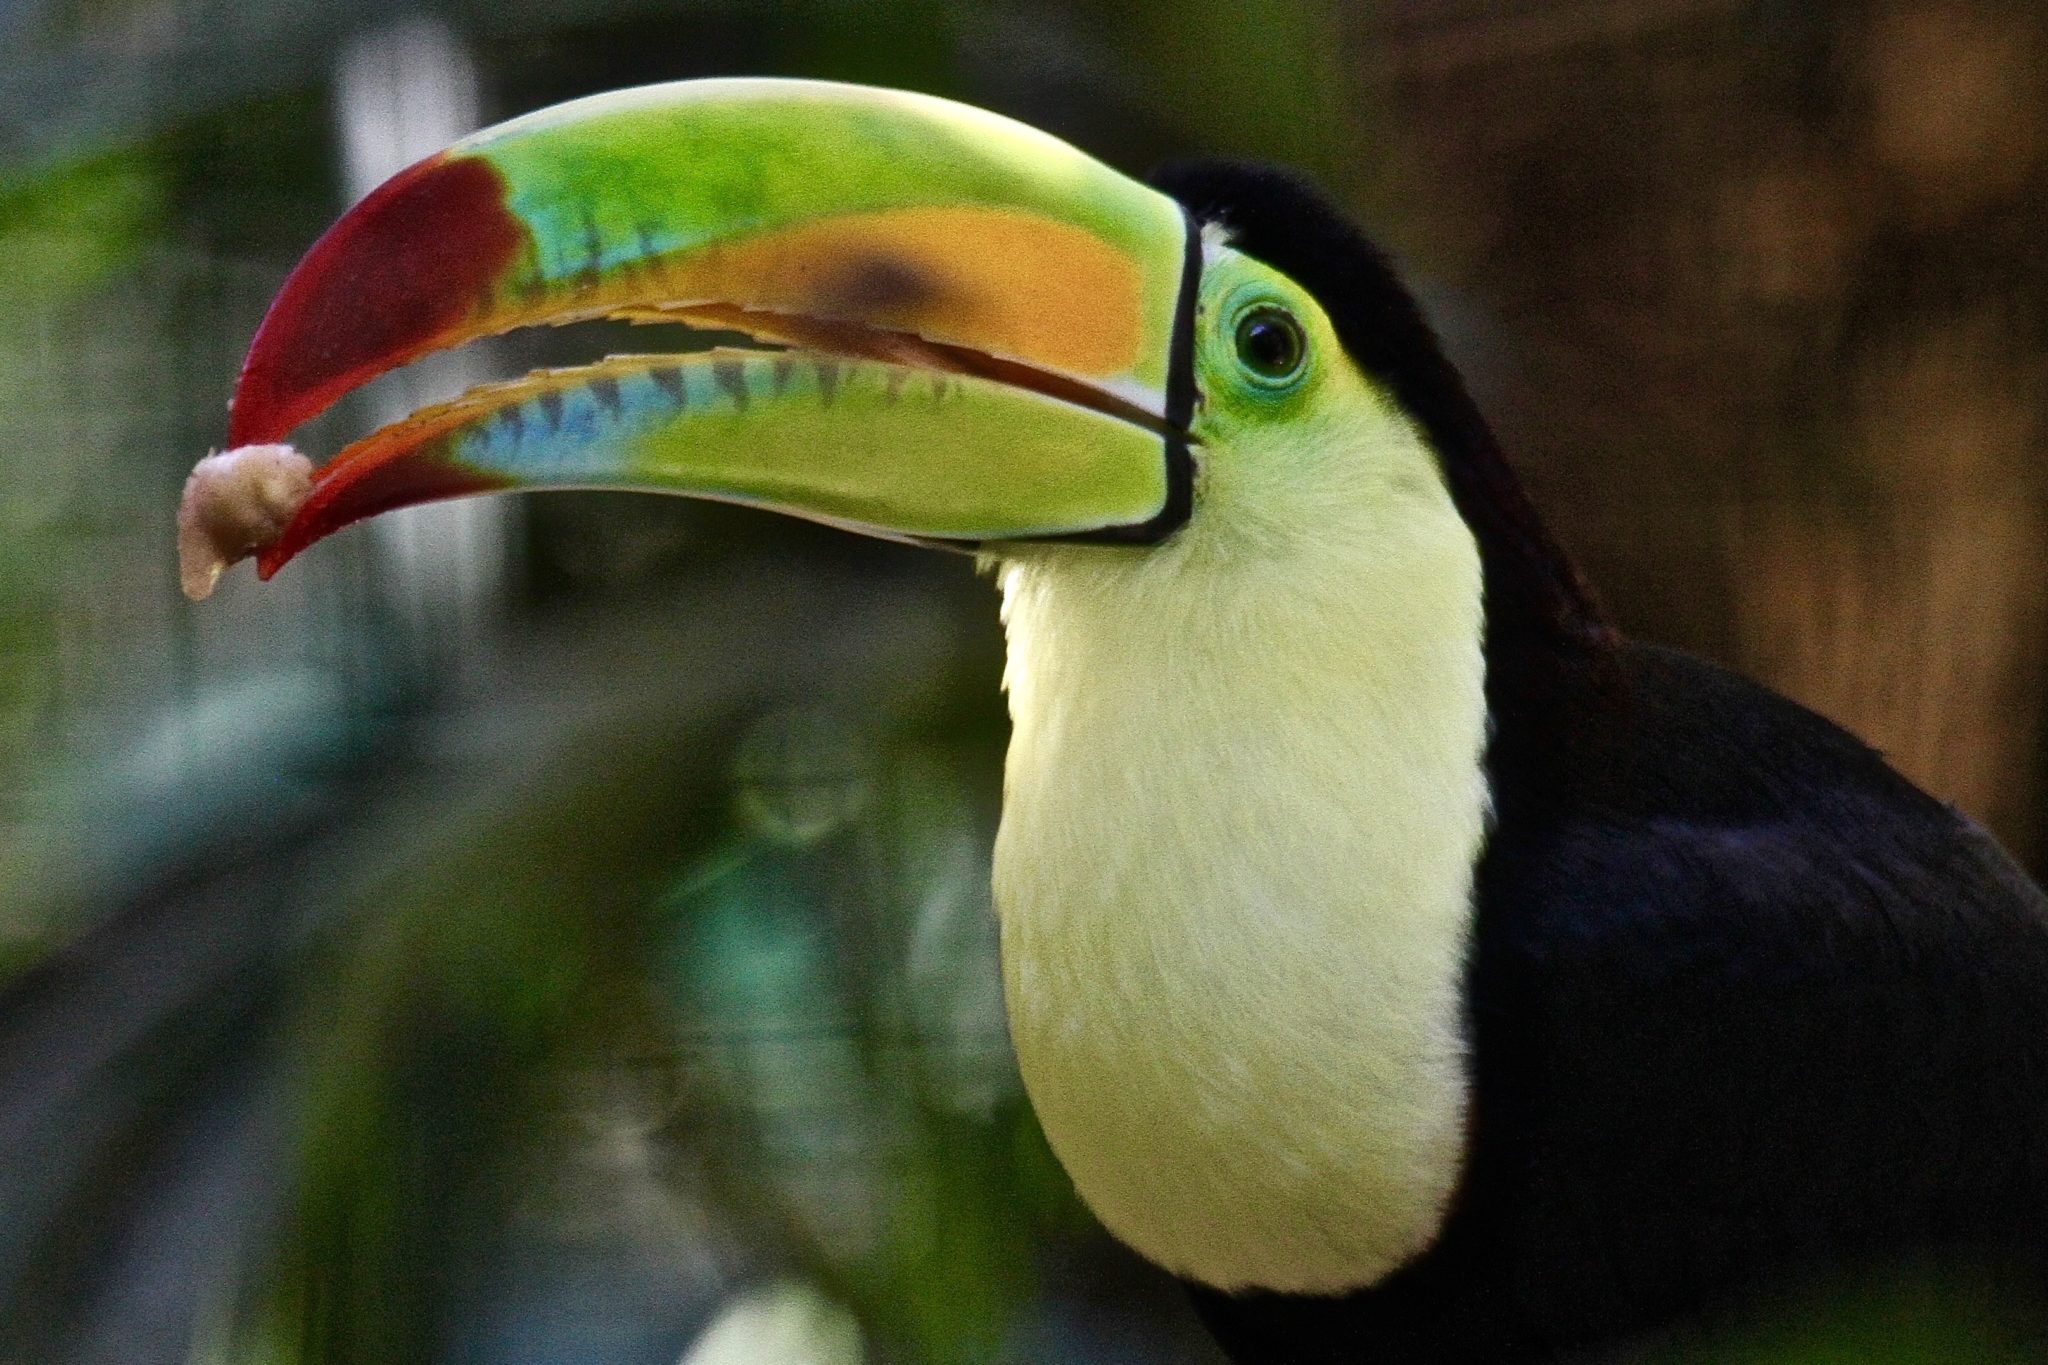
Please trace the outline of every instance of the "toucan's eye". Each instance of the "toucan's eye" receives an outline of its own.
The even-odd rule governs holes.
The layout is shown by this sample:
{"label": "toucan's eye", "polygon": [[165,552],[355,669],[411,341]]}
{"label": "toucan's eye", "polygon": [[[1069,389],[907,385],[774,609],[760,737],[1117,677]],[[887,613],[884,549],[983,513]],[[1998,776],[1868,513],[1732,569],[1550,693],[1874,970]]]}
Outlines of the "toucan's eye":
{"label": "toucan's eye", "polygon": [[1300,324],[1291,313],[1277,306],[1263,305],[1250,310],[1239,320],[1236,330],[1236,346],[1239,360],[1252,375],[1268,383],[1279,383],[1292,379],[1301,368],[1306,353],[1306,341]]}

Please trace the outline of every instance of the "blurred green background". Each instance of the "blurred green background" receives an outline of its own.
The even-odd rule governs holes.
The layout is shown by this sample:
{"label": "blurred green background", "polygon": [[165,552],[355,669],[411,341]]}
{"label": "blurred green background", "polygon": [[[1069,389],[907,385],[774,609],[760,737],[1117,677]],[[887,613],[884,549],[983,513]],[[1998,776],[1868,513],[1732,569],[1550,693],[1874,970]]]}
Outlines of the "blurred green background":
{"label": "blurred green background", "polygon": [[[1319,175],[1400,255],[1554,523],[1629,629],[1730,661],[1845,722],[2042,867],[2044,445],[2048,382],[2048,20],[2038,2],[1733,0],[1137,0],[1102,7],[1027,0],[441,0],[0,0],[0,1362],[785,1364],[1213,1361],[1175,1288],[1110,1244],[1076,1203],[1023,1103],[1003,1029],[986,874],[1005,734],[993,594],[966,563],[720,506],[588,494],[421,509],[340,536],[261,590],[239,572],[201,609],[176,594],[171,510],[191,462],[218,441],[239,356],[282,273],[349,199],[483,122],[621,84],[713,74],[789,74],[904,85],[1001,109],[1134,171],[1188,153],[1280,159]],[[2006,1359],[1999,1302],[1969,1285],[1926,1284],[1794,1310],[1738,1342],[1670,1348],[1655,1359],[1830,1362]],[[593,354],[589,336],[510,338],[387,379],[302,434],[314,453],[439,393],[540,360]]]}

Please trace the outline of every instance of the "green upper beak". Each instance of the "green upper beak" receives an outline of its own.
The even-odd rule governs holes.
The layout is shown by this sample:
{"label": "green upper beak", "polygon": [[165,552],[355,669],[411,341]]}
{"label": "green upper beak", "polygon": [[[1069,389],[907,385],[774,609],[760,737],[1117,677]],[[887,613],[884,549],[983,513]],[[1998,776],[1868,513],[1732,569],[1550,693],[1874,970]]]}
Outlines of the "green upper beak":
{"label": "green upper beak", "polygon": [[648,87],[568,103],[486,130],[396,176],[341,218],[287,279],[253,342],[231,407],[231,444],[273,443],[352,388],[426,353],[518,327],[599,318],[676,321],[749,334],[762,347],[620,358],[478,389],[359,440],[314,473],[312,493],[258,560],[263,577],[329,531],[388,508],[471,492],[554,486],[642,488],[754,503],[886,535],[974,543],[1054,536],[1154,541],[1187,518],[1194,473],[1185,435],[1193,399],[1190,329],[1200,241],[1180,206],[1045,134],[977,109],[901,92],[795,80],[709,80]]}

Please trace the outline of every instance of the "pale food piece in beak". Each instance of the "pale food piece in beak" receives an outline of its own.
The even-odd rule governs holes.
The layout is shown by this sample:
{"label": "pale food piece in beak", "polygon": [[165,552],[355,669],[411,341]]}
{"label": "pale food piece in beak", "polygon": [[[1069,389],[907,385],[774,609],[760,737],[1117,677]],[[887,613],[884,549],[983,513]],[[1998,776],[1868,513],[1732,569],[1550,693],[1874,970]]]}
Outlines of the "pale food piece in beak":
{"label": "pale food piece in beak", "polygon": [[200,601],[210,596],[223,569],[274,542],[311,495],[313,463],[287,444],[258,444],[209,455],[198,462],[186,481],[178,512],[178,545],[182,588],[190,600]]}

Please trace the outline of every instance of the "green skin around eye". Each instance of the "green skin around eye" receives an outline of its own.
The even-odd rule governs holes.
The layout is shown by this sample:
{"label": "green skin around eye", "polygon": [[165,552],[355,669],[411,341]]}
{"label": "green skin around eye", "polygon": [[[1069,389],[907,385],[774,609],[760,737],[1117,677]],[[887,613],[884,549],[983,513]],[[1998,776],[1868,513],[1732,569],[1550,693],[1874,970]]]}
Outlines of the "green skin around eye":
{"label": "green skin around eye", "polygon": [[[1248,423],[1281,421],[1310,401],[1320,385],[1325,361],[1337,345],[1332,328],[1312,298],[1278,271],[1226,247],[1216,253],[1205,263],[1198,317],[1197,377],[1204,404],[1195,425],[1198,436],[1206,425],[1220,432]],[[1280,377],[1260,375],[1240,352],[1240,328],[1251,316],[1269,308],[1288,316],[1299,328],[1301,356],[1291,373]]]}
{"label": "green skin around eye", "polygon": [[[1282,273],[1225,245],[1208,244],[1195,329],[1196,411],[1189,428],[1198,462],[1190,533],[1179,538],[1191,554],[1208,545],[1220,553],[1287,559],[1296,553],[1303,528],[1328,525],[1328,509],[1334,505],[1371,509],[1431,496],[1437,482],[1434,466],[1389,398],[1351,361],[1321,305]],[[1256,309],[1284,309],[1302,330],[1302,358],[1291,375],[1277,381],[1254,373],[1238,352],[1238,325]]]}

